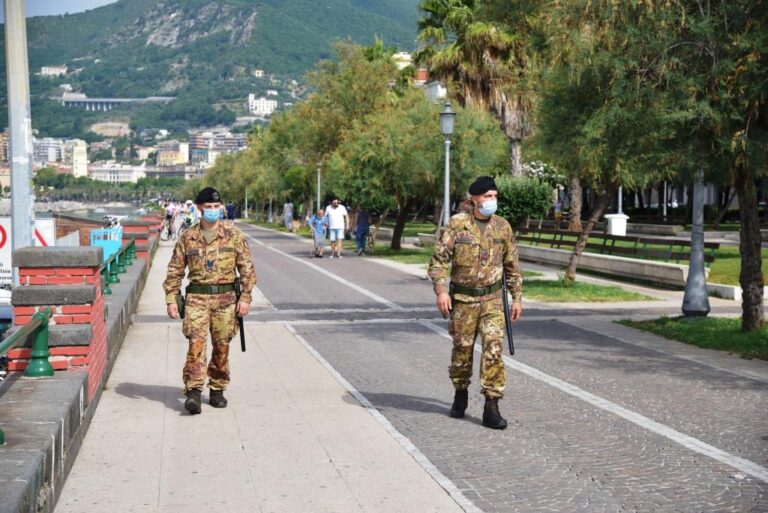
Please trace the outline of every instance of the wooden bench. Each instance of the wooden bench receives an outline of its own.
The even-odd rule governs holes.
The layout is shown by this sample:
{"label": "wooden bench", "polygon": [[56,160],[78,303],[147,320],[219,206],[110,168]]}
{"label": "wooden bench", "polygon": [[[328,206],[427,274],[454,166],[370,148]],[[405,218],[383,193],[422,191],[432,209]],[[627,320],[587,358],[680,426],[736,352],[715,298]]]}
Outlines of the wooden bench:
{"label": "wooden bench", "polygon": [[[668,262],[679,264],[689,262],[691,249],[691,241],[681,239],[610,235],[592,232],[588,237],[585,252],[639,259]],[[580,233],[563,230],[547,229],[521,229],[517,235],[517,239],[520,243],[557,249],[565,249],[572,250],[575,246]],[[704,253],[705,266],[709,267],[714,260],[720,244],[713,242],[704,242]]]}

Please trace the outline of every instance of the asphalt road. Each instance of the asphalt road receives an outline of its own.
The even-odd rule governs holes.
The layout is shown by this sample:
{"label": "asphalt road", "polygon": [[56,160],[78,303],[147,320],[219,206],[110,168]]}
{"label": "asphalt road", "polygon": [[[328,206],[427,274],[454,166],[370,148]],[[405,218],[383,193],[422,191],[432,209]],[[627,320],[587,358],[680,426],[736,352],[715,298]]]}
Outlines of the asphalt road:
{"label": "asphalt road", "polygon": [[[307,241],[254,227],[243,227],[249,237],[262,293],[273,306],[255,311],[248,321],[286,324],[363,397],[476,507],[486,512],[527,511],[768,511],[768,365],[754,364],[748,373],[734,356],[692,351],[676,343],[652,342],[629,328],[605,329],[605,319],[625,317],[638,311],[635,305],[559,310],[537,304],[527,305],[515,331],[517,354],[508,362],[508,392],[500,406],[511,427],[500,433],[481,427],[482,401],[476,379],[470,390],[469,416],[462,421],[447,417],[454,390],[447,376],[451,345],[446,333],[447,324],[436,311],[429,281],[350,254],[343,259],[310,259]],[[653,312],[665,314],[665,306],[655,306]]]}

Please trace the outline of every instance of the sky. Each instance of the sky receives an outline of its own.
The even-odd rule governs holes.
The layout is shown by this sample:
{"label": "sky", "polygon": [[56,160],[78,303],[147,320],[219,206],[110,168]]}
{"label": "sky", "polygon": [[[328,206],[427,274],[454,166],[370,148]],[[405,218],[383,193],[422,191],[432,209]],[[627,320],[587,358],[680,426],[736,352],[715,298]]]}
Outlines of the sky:
{"label": "sky", "polygon": [[[27,17],[81,12],[93,8],[115,2],[117,0],[25,0],[25,8]],[[0,10],[0,21],[4,21],[4,13]]]}

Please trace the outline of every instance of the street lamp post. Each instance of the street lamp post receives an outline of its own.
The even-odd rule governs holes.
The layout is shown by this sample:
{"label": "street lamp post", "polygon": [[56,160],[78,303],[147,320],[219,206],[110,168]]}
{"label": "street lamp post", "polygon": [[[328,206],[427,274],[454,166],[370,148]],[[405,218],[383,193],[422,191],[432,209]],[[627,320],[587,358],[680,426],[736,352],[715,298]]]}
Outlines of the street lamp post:
{"label": "street lamp post", "polygon": [[444,109],[440,114],[440,128],[445,140],[445,161],[444,184],[443,215],[443,226],[447,228],[450,218],[450,148],[451,144],[450,137],[453,133],[456,113],[452,111],[450,102],[446,102]]}
{"label": "street lamp post", "polygon": [[[26,26],[24,3],[22,0],[6,0],[4,4],[7,84],[8,97],[8,119],[10,136],[9,161],[11,169],[11,177],[12,197],[11,201],[12,245],[13,250],[33,245],[32,235],[34,224],[34,200],[30,186],[32,174],[32,132],[30,112],[29,83]],[[12,272],[14,286],[18,284],[18,272],[15,267]]]}
{"label": "street lamp post", "polygon": [[317,210],[322,209],[321,200],[321,173],[322,161],[318,161],[317,164]]}
{"label": "street lamp post", "polygon": [[691,242],[691,248],[688,277],[687,277],[682,308],[685,317],[706,317],[710,310],[706,283],[706,278],[704,252],[704,236],[703,229],[704,217],[703,212],[705,191],[703,180],[703,171],[699,171],[695,178],[694,186]]}

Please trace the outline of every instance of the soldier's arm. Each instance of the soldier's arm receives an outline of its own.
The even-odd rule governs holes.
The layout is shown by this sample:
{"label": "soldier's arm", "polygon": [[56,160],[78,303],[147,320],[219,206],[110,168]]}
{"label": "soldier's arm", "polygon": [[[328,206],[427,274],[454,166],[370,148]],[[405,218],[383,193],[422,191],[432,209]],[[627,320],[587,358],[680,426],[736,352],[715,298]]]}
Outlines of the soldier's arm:
{"label": "soldier's arm", "polygon": [[508,285],[508,289],[513,299],[513,303],[520,303],[522,299],[522,277],[519,262],[517,246],[513,231],[510,226],[508,237],[505,237],[505,242],[503,266]]}
{"label": "soldier's arm", "polygon": [[185,247],[183,243],[183,239],[179,239],[175,246],[173,254],[168,266],[166,279],[163,284],[164,289],[166,296],[166,304],[175,304],[175,296],[179,293],[185,273],[185,269],[187,264],[186,257]]}
{"label": "soldier's arm", "polygon": [[432,279],[435,293],[437,295],[448,292],[447,282],[449,275],[454,248],[455,232],[449,224],[448,228],[444,230],[439,240],[436,242],[433,255],[428,268],[428,276]]}
{"label": "soldier's arm", "polygon": [[250,249],[245,235],[240,232],[237,237],[236,244],[236,266],[240,275],[241,283],[241,293],[240,302],[242,302],[250,304],[252,299],[251,293],[256,281],[255,269],[251,257]]}

